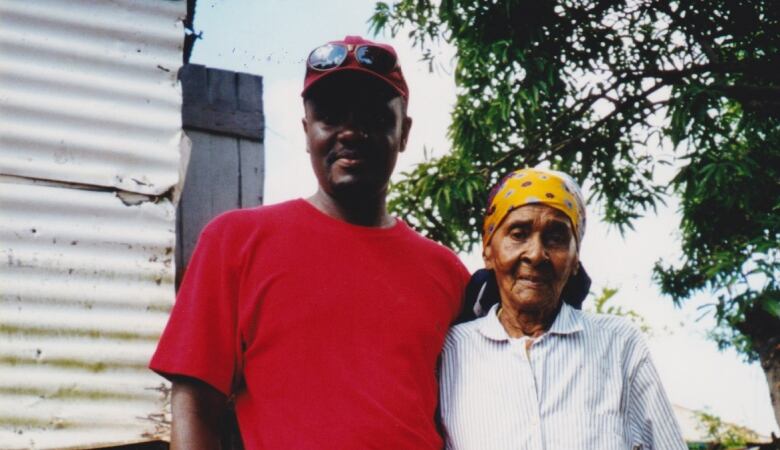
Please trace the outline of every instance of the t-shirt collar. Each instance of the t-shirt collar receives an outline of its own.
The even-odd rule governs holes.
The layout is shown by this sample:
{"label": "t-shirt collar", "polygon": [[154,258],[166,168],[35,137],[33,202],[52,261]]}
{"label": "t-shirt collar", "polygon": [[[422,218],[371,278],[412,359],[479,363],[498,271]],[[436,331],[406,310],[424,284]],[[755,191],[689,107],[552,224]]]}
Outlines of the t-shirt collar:
{"label": "t-shirt collar", "polygon": [[[547,333],[563,335],[570,334],[583,330],[581,311],[576,310],[564,302],[555,320]],[[496,314],[499,304],[494,304],[490,309],[486,315],[478,319],[477,330],[484,336],[489,339],[497,341],[508,341],[510,337],[498,319]]]}

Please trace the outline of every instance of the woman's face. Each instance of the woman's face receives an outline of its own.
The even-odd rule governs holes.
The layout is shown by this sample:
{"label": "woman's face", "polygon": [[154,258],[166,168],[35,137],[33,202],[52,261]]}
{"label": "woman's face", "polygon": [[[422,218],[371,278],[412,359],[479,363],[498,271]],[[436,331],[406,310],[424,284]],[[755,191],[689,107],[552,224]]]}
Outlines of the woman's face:
{"label": "woman's face", "polygon": [[565,214],[558,210],[542,204],[532,204],[523,206],[509,213],[494,234],[490,242],[482,252],[486,268],[494,270],[503,304],[512,303],[518,310],[533,311],[541,311],[558,309],[561,293],[569,277],[578,267],[578,257],[576,243],[570,220]]}

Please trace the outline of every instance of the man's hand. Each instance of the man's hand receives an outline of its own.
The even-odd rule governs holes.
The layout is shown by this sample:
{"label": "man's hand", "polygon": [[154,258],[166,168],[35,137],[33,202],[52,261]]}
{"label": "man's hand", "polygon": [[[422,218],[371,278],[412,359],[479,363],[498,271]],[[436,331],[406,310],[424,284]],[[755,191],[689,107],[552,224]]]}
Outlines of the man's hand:
{"label": "man's hand", "polygon": [[188,377],[181,377],[173,380],[171,404],[172,414],[171,450],[213,450],[221,448],[222,426],[227,403],[227,399],[224,394],[204,382]]}

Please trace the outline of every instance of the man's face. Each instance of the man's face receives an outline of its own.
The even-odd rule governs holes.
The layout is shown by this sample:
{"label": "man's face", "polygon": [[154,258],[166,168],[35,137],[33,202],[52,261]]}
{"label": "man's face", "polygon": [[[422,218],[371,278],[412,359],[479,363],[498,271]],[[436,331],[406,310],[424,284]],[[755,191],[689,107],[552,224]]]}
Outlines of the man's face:
{"label": "man's face", "polygon": [[314,93],[306,99],[303,124],[312,166],[321,189],[333,197],[342,199],[379,198],[384,196],[399,153],[404,150],[412,120],[405,115],[403,100],[385,86],[362,74],[340,74],[321,81]]}
{"label": "man's face", "polygon": [[578,264],[577,248],[570,222],[567,216],[558,210],[542,204],[531,204],[519,208],[509,213],[494,234],[489,244],[484,249],[483,256],[486,268],[494,270],[502,301],[513,303],[518,310],[537,311],[549,311],[558,308],[561,293],[569,277]]}

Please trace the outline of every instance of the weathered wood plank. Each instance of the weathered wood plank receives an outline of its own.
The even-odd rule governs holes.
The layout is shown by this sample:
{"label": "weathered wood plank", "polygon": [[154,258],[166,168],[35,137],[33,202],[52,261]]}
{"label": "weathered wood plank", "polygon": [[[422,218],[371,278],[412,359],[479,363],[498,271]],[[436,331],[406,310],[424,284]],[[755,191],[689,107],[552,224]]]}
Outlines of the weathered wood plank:
{"label": "weathered wood plank", "polygon": [[207,92],[208,92],[207,68],[203,65],[187,64],[180,68],[179,77],[182,86],[183,102],[183,113],[189,108],[199,105],[208,104]]}
{"label": "weathered wood plank", "polygon": [[262,111],[262,78],[260,77],[244,73],[236,73],[237,85],[237,92],[238,108],[242,111]]}
{"label": "weathered wood plank", "polygon": [[208,79],[208,102],[215,110],[232,112],[238,109],[237,91],[238,93],[236,73],[215,69],[207,69]]}
{"label": "weathered wood plank", "polygon": [[261,113],[255,112],[243,112],[239,111],[227,112],[213,109],[207,105],[197,110],[183,110],[183,119],[187,129],[196,129],[259,141],[263,140],[264,119]]}
{"label": "weathered wood plank", "polygon": [[185,128],[203,130],[262,142],[264,138],[264,117],[262,111],[262,80],[260,76],[207,68],[201,65],[189,64],[182,67],[179,73],[184,93],[183,97],[182,120]]}
{"label": "weathered wood plank", "polygon": [[192,151],[178,211],[181,221],[178,236],[180,242],[178,260],[180,265],[177,272],[183,273],[189,261],[203,227],[212,219],[222,212],[239,207],[239,189],[238,182],[240,169],[237,138],[215,135],[199,131],[192,130],[187,133],[192,141]]}
{"label": "weathered wood plank", "polygon": [[260,143],[247,140],[238,140],[240,160],[240,183],[241,207],[253,207],[263,204],[263,187],[265,171],[264,162],[264,145]]}
{"label": "weathered wood plank", "polygon": [[211,134],[208,151],[212,171],[209,182],[212,217],[228,210],[240,207],[240,192],[239,188],[240,170],[240,161],[238,139],[230,137]]}

